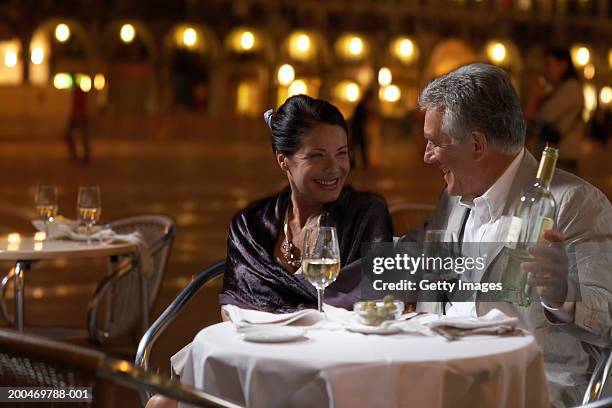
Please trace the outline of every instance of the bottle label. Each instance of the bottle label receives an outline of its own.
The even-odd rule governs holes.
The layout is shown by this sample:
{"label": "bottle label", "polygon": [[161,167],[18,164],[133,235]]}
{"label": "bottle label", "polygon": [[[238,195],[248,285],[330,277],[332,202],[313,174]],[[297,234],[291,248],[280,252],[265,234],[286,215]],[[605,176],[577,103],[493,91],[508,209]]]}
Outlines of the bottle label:
{"label": "bottle label", "polygon": [[552,218],[546,217],[542,217],[542,222],[541,220],[539,235],[538,233],[539,238],[539,242],[543,242],[544,241],[543,234],[545,230],[547,230],[552,229],[554,225],[554,221]]}
{"label": "bottle label", "polygon": [[513,216],[509,218],[508,228],[508,232],[506,238],[507,246],[513,249],[515,249],[520,236],[521,231],[522,227],[522,219],[518,217]]}

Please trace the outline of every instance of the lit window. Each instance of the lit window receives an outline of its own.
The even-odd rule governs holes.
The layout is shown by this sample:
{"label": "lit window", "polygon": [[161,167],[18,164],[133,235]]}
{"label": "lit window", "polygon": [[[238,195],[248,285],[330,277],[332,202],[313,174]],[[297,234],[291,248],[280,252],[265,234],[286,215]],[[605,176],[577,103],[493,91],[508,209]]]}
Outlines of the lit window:
{"label": "lit window", "polygon": [[249,31],[244,31],[241,35],[240,43],[242,48],[245,50],[250,50],[253,48],[255,40],[253,33]]}
{"label": "lit window", "polygon": [[290,85],[288,91],[288,96],[292,96],[302,94],[306,95],[307,93],[308,95],[308,87],[305,81],[300,79],[295,79]]}
{"label": "lit window", "polygon": [[55,29],[55,38],[60,42],[65,42],[69,39],[71,34],[70,29],[68,25],[61,23],[63,24],[58,24]]}
{"label": "lit window", "polygon": [[305,33],[301,32],[297,32],[292,34],[289,38],[288,44],[288,48],[289,54],[291,58],[301,60],[305,60],[309,59],[314,55],[315,51],[313,44],[309,35]]}
{"label": "lit window", "polygon": [[361,93],[360,88],[358,84],[352,81],[342,81],[336,85],[334,93],[336,97],[342,101],[349,102],[353,103],[358,101],[360,97]]}
{"label": "lit window", "polygon": [[197,41],[197,33],[195,29],[190,27],[186,28],[183,32],[182,40],[184,45],[190,48],[195,46],[195,45]]}
{"label": "lit window", "polygon": [[583,71],[585,79],[590,80],[594,78],[595,74],[595,68],[593,64],[589,63],[584,67],[584,71]]}
{"label": "lit window", "polygon": [[80,89],[84,92],[88,92],[90,91],[92,87],[92,83],[91,78],[89,75],[80,75],[78,79],[78,84]]}
{"label": "lit window", "polygon": [[394,40],[391,44],[391,52],[393,56],[402,62],[407,64],[413,62],[416,58],[417,54],[417,50],[414,42],[411,38],[407,37],[399,37]]}
{"label": "lit window", "polygon": [[489,42],[486,48],[487,55],[490,61],[496,64],[501,64],[506,62],[507,52],[505,45],[500,42]]}
{"label": "lit window", "polygon": [[53,81],[54,87],[57,89],[67,89],[71,88],[73,84],[73,80],[70,74],[66,73],[59,73],[54,76]]}
{"label": "lit window", "polygon": [[278,82],[282,85],[284,86],[288,86],[295,78],[295,72],[293,68],[290,64],[284,64],[279,68],[277,78],[278,76]]}
{"label": "lit window", "polygon": [[393,103],[399,101],[401,97],[401,92],[398,86],[394,85],[390,85],[383,88],[382,89],[382,99],[387,102]]}
{"label": "lit window", "polygon": [[571,53],[572,60],[575,66],[580,67],[584,67],[589,63],[590,59],[590,52],[588,48],[580,45],[576,45],[571,48],[570,54]]}
{"label": "lit window", "polygon": [[357,56],[361,55],[363,51],[363,41],[358,37],[355,37],[351,38],[348,44],[348,50],[350,54]]}
{"label": "lit window", "polygon": [[389,68],[385,67],[384,67],[379,70],[378,77],[378,81],[379,85],[384,86],[385,86],[389,85],[392,81],[392,74]]}
{"label": "lit window", "polygon": [[611,104],[612,100],[612,89],[610,86],[606,86],[601,89],[600,94],[600,102],[605,105]]}
{"label": "lit window", "polygon": [[246,80],[238,83],[236,98],[236,112],[241,115],[245,115],[253,117],[261,115],[260,96],[260,90],[258,82],[253,80]]}
{"label": "lit window", "polygon": [[340,37],[336,43],[336,52],[342,56],[349,59],[356,60],[362,59],[366,55],[367,51],[367,46],[363,39],[359,36],[353,35],[345,35]]}
{"label": "lit window", "polygon": [[589,120],[591,116],[593,111],[597,108],[597,95],[596,88],[591,84],[586,84],[583,89],[584,101],[583,118],[585,122]]}
{"label": "lit window", "polygon": [[4,63],[8,68],[12,68],[16,66],[18,61],[18,57],[16,52],[11,50],[5,52],[4,57]]}
{"label": "lit window", "polygon": [[98,91],[102,91],[100,90],[104,89],[106,82],[105,78],[103,74],[96,74],[94,78],[94,88]]}
{"label": "lit window", "polygon": [[36,65],[41,65],[44,60],[44,50],[40,47],[34,47],[31,52],[31,62]]}
{"label": "lit window", "polygon": [[120,39],[125,43],[129,43],[133,41],[135,37],[135,29],[133,25],[129,24],[125,24],[121,27],[120,32]]}

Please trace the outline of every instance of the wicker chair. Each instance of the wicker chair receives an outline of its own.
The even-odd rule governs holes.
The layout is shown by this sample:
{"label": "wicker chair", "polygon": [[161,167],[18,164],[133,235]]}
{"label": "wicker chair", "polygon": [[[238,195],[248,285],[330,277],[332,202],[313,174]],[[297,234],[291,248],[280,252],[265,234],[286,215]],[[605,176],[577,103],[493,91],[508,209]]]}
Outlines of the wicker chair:
{"label": "wicker chair", "polygon": [[[183,289],[146,332],[140,341],[135,360],[135,365],[140,368],[146,371],[150,371],[149,362],[152,348],[157,339],[159,338],[165,329],[176,317],[199,290],[207,283],[223,275],[225,268],[225,259],[212,264],[199,273],[189,285]],[[141,391],[141,399],[144,404],[153,395],[147,390]]]}
{"label": "wicker chair", "polygon": [[135,333],[142,334],[149,327],[149,313],[157,297],[166,268],[175,232],[175,222],[168,217],[159,215],[145,215],[116,220],[109,225],[117,233],[125,234],[140,231],[148,245],[153,261],[153,270],[148,276],[144,276],[137,271],[135,260],[128,257],[116,257],[109,260],[109,274],[98,285],[88,307],[88,329],[90,341],[102,345],[108,338]]}
{"label": "wicker chair", "polygon": [[[147,390],[199,407],[238,407],[238,405],[187,386],[137,369],[128,361],[113,359],[101,352],[59,342],[45,338],[8,329],[1,329],[0,334],[0,383],[4,387],[43,387],[47,388],[66,387],[90,387],[94,407],[107,407],[126,406],[124,401],[114,401],[115,388],[127,387],[141,392]],[[91,403],[69,404],[59,402],[56,406],[91,406]]]}
{"label": "wicker chair", "polygon": [[[149,313],[159,291],[167,263],[175,233],[175,223],[171,218],[160,215],[144,215],[117,220],[108,224],[116,233],[125,234],[139,231],[146,242],[153,260],[153,271],[147,276],[138,273],[136,256],[111,257],[108,262],[108,274],[100,281],[88,306],[87,333],[82,330],[45,329],[45,334],[54,337],[79,339],[87,338],[91,343],[101,345],[112,339],[127,338],[123,343],[128,342],[134,343],[149,326]],[[12,269],[2,280],[0,290],[0,310],[8,322],[13,323],[15,318],[8,313],[4,296],[9,283],[15,277]]]}

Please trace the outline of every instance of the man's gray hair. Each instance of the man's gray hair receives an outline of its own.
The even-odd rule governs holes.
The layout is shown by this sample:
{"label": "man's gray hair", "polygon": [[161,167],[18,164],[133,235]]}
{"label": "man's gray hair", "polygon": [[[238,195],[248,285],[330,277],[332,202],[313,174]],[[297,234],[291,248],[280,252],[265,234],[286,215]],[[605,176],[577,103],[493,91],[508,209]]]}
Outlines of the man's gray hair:
{"label": "man's gray hair", "polygon": [[469,133],[478,129],[484,132],[487,139],[500,153],[509,154],[518,153],[524,146],[526,129],[526,125],[519,99],[509,77],[504,70],[493,65],[481,63],[477,63],[463,66],[449,73],[434,80],[428,84],[419,97],[419,103],[421,110],[435,109],[442,113],[442,119],[441,130],[457,142],[462,142]]}

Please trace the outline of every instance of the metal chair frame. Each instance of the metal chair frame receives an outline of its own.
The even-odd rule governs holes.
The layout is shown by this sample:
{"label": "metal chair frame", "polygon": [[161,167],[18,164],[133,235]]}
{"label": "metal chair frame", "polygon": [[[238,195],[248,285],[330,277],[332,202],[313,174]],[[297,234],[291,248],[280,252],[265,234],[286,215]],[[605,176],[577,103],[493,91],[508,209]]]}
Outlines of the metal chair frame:
{"label": "metal chair frame", "polygon": [[582,403],[583,405],[598,401],[600,400],[607,381],[610,377],[612,366],[612,348],[604,348],[597,362],[584,395]]}
{"label": "metal chair frame", "polygon": [[[225,269],[225,259],[214,263],[206,268],[195,277],[193,281],[182,290],[145,333],[140,341],[136,355],[135,362],[136,367],[140,368],[146,371],[149,371],[149,361],[152,349],[154,344],[166,328],[176,317],[199,290],[207,283],[223,274]],[[141,393],[141,400],[144,404],[152,396],[148,391]]]}

